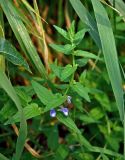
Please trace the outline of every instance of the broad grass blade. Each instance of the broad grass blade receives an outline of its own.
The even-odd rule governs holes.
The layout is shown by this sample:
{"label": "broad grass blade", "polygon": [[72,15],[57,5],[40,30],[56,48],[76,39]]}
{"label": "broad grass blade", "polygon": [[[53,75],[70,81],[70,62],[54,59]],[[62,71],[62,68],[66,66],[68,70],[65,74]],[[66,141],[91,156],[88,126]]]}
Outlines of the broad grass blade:
{"label": "broad grass blade", "polygon": [[24,146],[27,135],[27,125],[23,111],[21,104],[18,98],[14,89],[11,84],[11,83],[8,79],[4,72],[1,69],[0,72],[0,82],[1,80],[0,86],[3,88],[13,101],[17,107],[18,110],[20,115],[20,125],[19,134],[16,145],[16,152],[13,158],[15,160],[20,160],[21,156],[21,155],[23,151]]}
{"label": "broad grass blade", "polygon": [[117,54],[115,43],[115,41],[111,25],[107,15],[106,11],[102,5],[98,0],[91,0],[94,10],[97,23],[97,25],[101,42],[102,48],[102,49],[104,56],[105,61],[108,72],[108,73],[111,83],[115,97],[119,112],[121,121],[123,121],[124,117],[124,103],[123,96],[122,81],[120,71]]}

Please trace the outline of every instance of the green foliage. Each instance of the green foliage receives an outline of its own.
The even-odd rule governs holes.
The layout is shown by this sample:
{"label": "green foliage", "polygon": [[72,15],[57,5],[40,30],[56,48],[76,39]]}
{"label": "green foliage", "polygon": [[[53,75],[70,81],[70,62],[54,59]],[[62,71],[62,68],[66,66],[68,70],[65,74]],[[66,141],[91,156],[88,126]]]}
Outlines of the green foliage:
{"label": "green foliage", "polygon": [[0,38],[0,53],[6,57],[6,59],[16,65],[22,66],[27,70],[31,72],[27,63],[18,52],[8,41],[3,38]]}
{"label": "green foliage", "polygon": [[[62,1],[62,0],[50,2],[48,1],[35,0],[29,4],[27,0],[17,1],[0,0],[1,9],[0,12],[0,107],[0,159],[3,160],[35,160],[39,159],[52,160],[108,160],[110,159],[123,160],[125,156],[125,132],[124,97],[124,82],[120,71],[119,64],[120,63],[124,79],[124,64],[125,60],[124,56],[124,24],[124,2],[120,1],[115,1],[109,0],[109,3],[102,1],[94,0],[83,2],[79,0]],[[16,131],[20,134],[16,137]],[[117,55],[116,47],[118,51],[119,57]],[[17,138],[17,142],[14,141]]]}

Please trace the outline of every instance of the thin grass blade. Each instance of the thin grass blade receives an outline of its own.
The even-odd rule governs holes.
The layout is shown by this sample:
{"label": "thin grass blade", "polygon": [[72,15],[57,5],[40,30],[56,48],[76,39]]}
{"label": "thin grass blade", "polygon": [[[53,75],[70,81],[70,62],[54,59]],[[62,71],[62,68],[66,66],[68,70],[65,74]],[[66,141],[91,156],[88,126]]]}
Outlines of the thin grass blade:
{"label": "thin grass blade", "polygon": [[105,61],[108,73],[111,83],[115,97],[119,112],[121,121],[123,122],[124,116],[124,104],[123,95],[122,82],[120,70],[118,60],[116,48],[115,43],[115,41],[112,29],[110,22],[108,18],[108,16],[104,8],[101,3],[97,0],[91,0],[94,10],[97,23],[97,25],[101,42],[102,48],[102,49],[104,56]]}

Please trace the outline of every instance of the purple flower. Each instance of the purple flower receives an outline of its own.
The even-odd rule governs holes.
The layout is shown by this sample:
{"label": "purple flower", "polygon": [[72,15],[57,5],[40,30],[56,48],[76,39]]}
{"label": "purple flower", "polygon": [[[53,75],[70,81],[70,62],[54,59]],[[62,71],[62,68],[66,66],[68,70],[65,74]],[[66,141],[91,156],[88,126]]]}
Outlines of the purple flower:
{"label": "purple flower", "polygon": [[69,112],[68,108],[64,107],[63,107],[60,109],[61,113],[62,111],[64,115],[67,116],[68,116]]}
{"label": "purple flower", "polygon": [[67,103],[70,104],[71,104],[71,101],[72,97],[71,96],[67,96]]}
{"label": "purple flower", "polygon": [[50,112],[50,116],[52,117],[56,117],[56,113],[55,109],[51,109]]}

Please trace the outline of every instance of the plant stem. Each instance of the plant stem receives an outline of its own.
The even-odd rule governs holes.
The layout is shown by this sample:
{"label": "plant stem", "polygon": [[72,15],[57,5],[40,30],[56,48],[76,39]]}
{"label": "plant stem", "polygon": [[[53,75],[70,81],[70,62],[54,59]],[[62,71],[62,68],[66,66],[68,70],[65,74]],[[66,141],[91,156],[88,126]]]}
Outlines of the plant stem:
{"label": "plant stem", "polygon": [[[70,87],[73,83],[74,78],[74,74],[73,72],[71,79],[69,83],[69,85],[66,90],[64,94],[65,96],[67,94],[70,88]],[[72,58],[72,62],[73,68],[75,65],[75,60],[74,53],[74,49],[73,51]]]}

